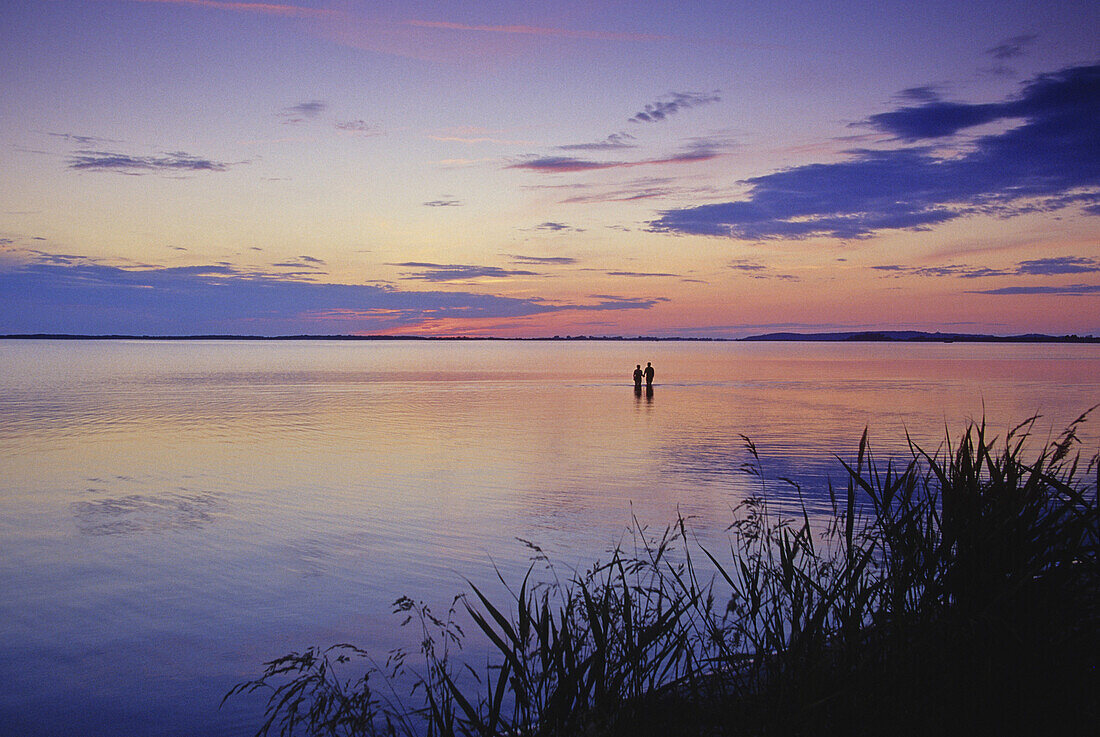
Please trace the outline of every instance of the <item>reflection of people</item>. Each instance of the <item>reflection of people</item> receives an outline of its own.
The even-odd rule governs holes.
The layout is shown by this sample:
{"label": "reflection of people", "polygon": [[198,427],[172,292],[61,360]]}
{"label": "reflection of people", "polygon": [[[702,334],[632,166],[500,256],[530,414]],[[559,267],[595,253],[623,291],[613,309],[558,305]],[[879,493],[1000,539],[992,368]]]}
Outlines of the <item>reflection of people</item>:
{"label": "reflection of people", "polygon": [[646,381],[647,388],[652,386],[654,375],[654,370],[650,362],[647,362],[647,366],[643,373]]}
{"label": "reflection of people", "polygon": [[641,367],[639,363],[633,373],[633,377],[634,383],[636,389],[640,389],[643,376],[644,373]]}

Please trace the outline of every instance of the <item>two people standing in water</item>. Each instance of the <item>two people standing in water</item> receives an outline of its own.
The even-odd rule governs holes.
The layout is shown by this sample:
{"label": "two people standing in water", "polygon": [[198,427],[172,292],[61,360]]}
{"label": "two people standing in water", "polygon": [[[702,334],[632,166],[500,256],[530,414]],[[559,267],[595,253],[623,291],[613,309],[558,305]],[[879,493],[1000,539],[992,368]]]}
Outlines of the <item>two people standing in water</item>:
{"label": "two people standing in water", "polygon": [[636,392],[640,392],[642,379],[645,378],[647,393],[652,393],[653,378],[655,373],[651,363],[647,362],[647,367],[643,370],[639,363],[633,373],[633,378]]}

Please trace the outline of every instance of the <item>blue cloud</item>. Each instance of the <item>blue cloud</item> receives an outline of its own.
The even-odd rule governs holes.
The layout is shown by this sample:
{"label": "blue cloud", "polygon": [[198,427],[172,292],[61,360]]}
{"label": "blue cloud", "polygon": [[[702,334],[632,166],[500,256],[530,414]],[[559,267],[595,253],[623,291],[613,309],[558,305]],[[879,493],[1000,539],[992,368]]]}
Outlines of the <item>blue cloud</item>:
{"label": "blue cloud", "polygon": [[904,89],[897,94],[898,98],[911,101],[922,102],[931,102],[940,99],[939,87],[935,85],[922,85]]}
{"label": "blue cloud", "polygon": [[542,172],[575,172],[620,167],[627,165],[626,162],[604,162],[561,156],[545,156],[532,158],[512,164],[507,168],[524,169]]}
{"label": "blue cloud", "polygon": [[633,143],[635,137],[624,132],[610,134],[604,140],[590,143],[570,144],[557,146],[558,150],[602,151],[638,147]]}
{"label": "blue cloud", "polygon": [[[933,99],[922,104],[871,116],[866,124],[905,140],[931,139],[952,135],[964,129],[994,121],[1019,118],[1024,119],[1030,124],[1043,123],[1077,127],[1072,119],[1081,114],[1095,116],[1100,94],[1100,65],[1067,68],[1054,73],[1040,75],[1026,85],[1019,98],[998,103],[954,103]],[[1039,127],[1042,132],[1051,132],[1048,125]]]}
{"label": "blue cloud", "polygon": [[588,311],[597,311],[623,309],[648,309],[658,304],[671,301],[667,297],[645,298],[637,298],[596,294],[589,297],[600,301],[593,305],[575,306],[569,309]]}
{"label": "blue cloud", "polygon": [[529,170],[544,173],[562,173],[581,172],[594,170],[654,165],[692,163],[714,159],[722,155],[728,144],[719,140],[699,138],[690,140],[681,151],[662,158],[656,158],[633,161],[600,161],[563,156],[555,156],[529,157],[516,163],[510,164],[508,168]]}
{"label": "blue cloud", "polygon": [[122,143],[123,141],[116,139],[103,138],[95,136],[66,133],[47,132],[46,135],[53,137],[62,139],[81,146],[92,146],[107,143],[113,144]]}
{"label": "blue cloud", "polygon": [[767,267],[761,264],[742,259],[738,259],[730,263],[729,267],[735,270],[753,273],[761,272],[767,270]]}
{"label": "blue cloud", "polygon": [[134,175],[138,175],[153,172],[190,172],[200,171],[223,172],[230,168],[230,164],[192,155],[185,152],[172,152],[154,156],[138,156],[106,151],[92,150],[77,150],[68,159],[68,167],[73,170],[82,171],[110,171]]}
{"label": "blue cloud", "polygon": [[920,105],[870,116],[867,122],[875,128],[895,135],[902,140],[911,141],[949,136],[963,129],[980,125],[1005,117],[1005,107],[999,104],[976,104],[956,103],[938,100],[932,100]]}
{"label": "blue cloud", "polygon": [[704,104],[721,101],[716,92],[707,94],[688,92],[686,93],[673,93],[662,99],[645,105],[643,110],[632,116],[628,121],[635,123],[647,123],[660,122],[681,111]]}
{"label": "blue cloud", "polygon": [[532,228],[532,230],[536,230],[556,232],[584,232],[584,229],[573,226],[563,223],[551,221],[546,221]]}
{"label": "blue cloud", "polygon": [[1024,123],[1008,130],[978,137],[963,155],[940,155],[930,147],[917,146],[883,150],[856,150],[846,162],[800,166],[747,180],[749,195],[744,200],[664,211],[649,227],[656,232],[719,236],[748,240],[826,237],[846,239],[865,238],[881,230],[924,229],[971,214],[986,213],[1010,216],[1024,212],[1035,199],[1048,198],[1040,208],[1057,209],[1075,200],[1095,201],[1100,180],[1100,65],[1070,68],[1040,76],[1027,85],[1018,99],[1002,103],[968,105],[935,100],[871,117],[868,123],[905,141],[941,138],[983,123],[1020,118]]}
{"label": "blue cloud", "polygon": [[0,267],[0,334],[41,333],[169,335],[204,334],[327,334],[381,331],[400,327],[415,328],[443,318],[482,319],[514,318],[570,310],[588,311],[650,308],[660,300],[597,296],[588,304],[551,303],[537,298],[526,299],[464,292],[402,291],[389,286],[318,283],[269,274],[252,274],[227,264],[165,268],[151,267],[124,269],[75,256]]}
{"label": "blue cloud", "polygon": [[895,265],[878,265],[869,267],[875,270],[888,272],[899,275],[904,274],[925,277],[955,277],[973,279],[994,276],[1002,276],[1011,275],[1018,272],[1006,270],[958,264],[951,264],[942,266],[924,267],[915,267],[893,264]]}
{"label": "blue cloud", "polygon": [[790,274],[775,273],[771,268],[764,265],[744,259],[737,259],[730,262],[729,268],[740,272],[744,275],[756,279],[773,279],[785,281],[801,281],[800,277]]}
{"label": "blue cloud", "polygon": [[279,113],[284,123],[292,124],[302,122],[308,118],[316,118],[328,108],[325,102],[317,100],[302,102],[285,108]]}
{"label": "blue cloud", "polygon": [[947,277],[974,278],[1015,276],[1056,275],[1100,272],[1100,261],[1092,258],[1073,256],[1062,256],[1020,261],[1015,267],[1000,269],[962,264],[952,264],[940,266],[920,267],[893,264],[871,266],[872,269],[891,273],[897,275],[911,275],[923,277]]}
{"label": "blue cloud", "polygon": [[1065,256],[1022,261],[1018,264],[1017,273],[1032,275],[1045,275],[1068,274],[1096,272],[1100,271],[1100,261],[1094,258]]}
{"label": "blue cloud", "polygon": [[570,265],[578,262],[577,258],[569,257],[538,256],[510,255],[509,257],[514,261],[518,263],[546,265]]}
{"label": "blue cloud", "polygon": [[1001,43],[989,49],[987,49],[985,53],[998,60],[1005,60],[1023,56],[1027,46],[1037,39],[1037,35],[1033,34],[1022,34],[1007,39]]}
{"label": "blue cloud", "polygon": [[504,278],[512,276],[535,276],[539,273],[525,270],[508,270],[500,267],[458,264],[441,264],[422,262],[404,262],[391,265],[417,269],[419,272],[407,272],[403,274],[403,278],[435,282],[443,282],[464,280],[484,277],[495,278]]}
{"label": "blue cloud", "polygon": [[975,294],[1004,295],[1034,295],[1038,294],[1061,295],[1083,295],[1100,294],[1100,285],[1077,284],[1062,286],[1025,286],[1007,287],[969,292]]}
{"label": "blue cloud", "polygon": [[334,127],[340,132],[365,136],[375,136],[382,135],[383,131],[379,127],[370,124],[360,119],[347,121],[339,121],[335,122]]}

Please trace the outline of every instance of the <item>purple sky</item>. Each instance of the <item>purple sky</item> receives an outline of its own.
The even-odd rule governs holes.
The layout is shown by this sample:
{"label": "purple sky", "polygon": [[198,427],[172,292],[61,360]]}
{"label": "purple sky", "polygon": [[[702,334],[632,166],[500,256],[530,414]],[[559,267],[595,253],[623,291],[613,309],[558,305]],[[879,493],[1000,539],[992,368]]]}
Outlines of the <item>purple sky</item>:
{"label": "purple sky", "polygon": [[0,333],[390,333],[476,335],[619,334],[737,336],[774,330],[915,329],[1002,333],[1100,333],[1100,9],[1092,2],[805,2],[789,5],[667,2],[504,3],[230,2],[215,0],[19,0],[0,4]]}

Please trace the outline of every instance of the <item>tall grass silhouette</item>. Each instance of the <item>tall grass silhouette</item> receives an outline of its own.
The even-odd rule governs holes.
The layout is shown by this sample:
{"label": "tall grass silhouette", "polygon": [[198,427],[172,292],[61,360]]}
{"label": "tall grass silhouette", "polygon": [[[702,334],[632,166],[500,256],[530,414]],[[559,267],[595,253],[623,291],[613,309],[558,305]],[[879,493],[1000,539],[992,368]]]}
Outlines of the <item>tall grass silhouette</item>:
{"label": "tall grass silhouette", "polygon": [[[537,546],[531,546],[549,576],[528,574],[496,602],[471,582],[443,617],[407,597],[395,602],[407,625],[421,627],[419,651],[395,651],[379,663],[351,644],[292,653],[270,662],[259,678],[236,685],[228,695],[267,692],[266,719],[257,734],[491,736],[625,735],[1040,734],[1097,724],[1098,540],[1098,457],[1081,457],[1077,432],[1088,411],[1058,437],[1031,453],[1033,417],[997,440],[981,422],[930,452],[909,441],[910,458],[902,465],[876,463],[863,434],[855,461],[839,460],[846,482],[829,490],[832,512],[825,524],[813,523],[804,503],[791,519],[772,510],[759,452],[751,440],[743,438],[751,461],[742,470],[758,478],[758,491],[734,510],[727,550],[712,550],[695,541],[684,518],[657,535],[634,523],[630,547],[619,545],[607,561],[561,578]],[[479,670],[461,660],[461,645],[476,635],[496,654]]]}

